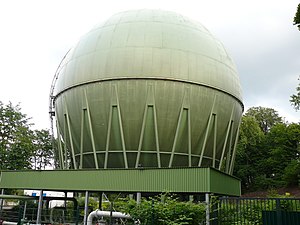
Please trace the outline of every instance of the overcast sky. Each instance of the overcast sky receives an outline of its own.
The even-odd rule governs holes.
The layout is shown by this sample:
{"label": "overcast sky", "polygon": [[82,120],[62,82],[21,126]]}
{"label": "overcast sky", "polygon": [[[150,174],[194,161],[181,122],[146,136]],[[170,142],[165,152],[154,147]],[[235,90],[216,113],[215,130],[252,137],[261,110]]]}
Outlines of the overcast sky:
{"label": "overcast sky", "polygon": [[65,54],[77,41],[80,37],[98,23],[105,20],[117,12],[133,9],[163,9],[177,12],[198,21],[210,30],[212,34],[222,41],[225,47],[235,62],[239,73],[243,90],[243,98],[246,109],[253,106],[261,106],[274,108],[283,117],[290,122],[300,122],[300,112],[296,112],[290,105],[289,96],[294,93],[298,83],[297,79],[300,74],[300,32],[293,24],[293,20],[299,0],[254,0],[250,1],[232,0],[199,0],[195,1],[183,0],[149,0],[145,1],[141,0],[110,0],[106,1],[94,0],[0,0],[0,101],[6,104],[10,101],[15,105],[20,102],[22,112],[31,117],[36,129],[46,129],[50,127],[48,111],[50,86],[57,67]]}

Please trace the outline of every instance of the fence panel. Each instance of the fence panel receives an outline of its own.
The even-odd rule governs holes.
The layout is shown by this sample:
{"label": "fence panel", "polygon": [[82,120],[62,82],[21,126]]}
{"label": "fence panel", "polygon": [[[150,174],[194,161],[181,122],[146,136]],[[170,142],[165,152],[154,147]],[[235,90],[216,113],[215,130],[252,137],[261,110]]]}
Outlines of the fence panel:
{"label": "fence panel", "polygon": [[[214,218],[213,225],[231,225],[235,224],[242,225],[300,225],[300,198],[249,198],[227,197],[223,197],[219,199],[217,212],[217,218],[218,219]],[[216,210],[212,210],[215,212],[212,214],[216,215]]]}
{"label": "fence panel", "polygon": [[[63,208],[50,208],[48,209],[44,209],[42,210],[41,219],[42,224],[78,224],[78,221],[82,221],[82,217],[83,218],[80,214],[80,209],[76,210],[72,210]],[[37,213],[37,208],[30,208],[18,207],[18,208],[7,210],[2,210],[0,218],[0,221],[5,221],[17,223],[25,223],[34,224],[36,223]]]}

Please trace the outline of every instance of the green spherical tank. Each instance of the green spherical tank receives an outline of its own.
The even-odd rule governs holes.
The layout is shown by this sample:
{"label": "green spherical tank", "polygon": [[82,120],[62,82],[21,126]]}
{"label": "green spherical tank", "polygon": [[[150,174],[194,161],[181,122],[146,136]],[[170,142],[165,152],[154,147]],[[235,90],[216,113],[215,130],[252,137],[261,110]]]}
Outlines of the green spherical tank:
{"label": "green spherical tank", "polygon": [[55,112],[58,140],[60,165],[61,169],[105,168],[174,167],[213,167],[228,173],[232,173],[239,126],[243,110],[241,89],[236,67],[221,43],[202,25],[174,12],[155,10],[137,10],[122,12],[112,16],[105,22],[95,27],[81,38],[75,47],[70,50],[62,61],[55,76],[51,93],[53,108]]}

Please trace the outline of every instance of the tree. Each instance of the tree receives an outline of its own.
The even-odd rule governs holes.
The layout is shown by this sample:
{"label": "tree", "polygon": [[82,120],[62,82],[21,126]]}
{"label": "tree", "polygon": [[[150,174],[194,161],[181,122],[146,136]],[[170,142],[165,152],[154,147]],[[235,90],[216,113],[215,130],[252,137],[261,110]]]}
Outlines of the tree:
{"label": "tree", "polygon": [[[296,94],[291,95],[290,98],[291,105],[295,108],[296,111],[300,109],[300,82],[297,87],[296,88]],[[300,81],[300,75],[298,79]],[[299,10],[299,5],[298,8]],[[300,12],[299,13],[300,15]],[[300,27],[300,24],[299,25]]]}
{"label": "tree", "polygon": [[234,174],[241,179],[242,188],[243,192],[248,191],[263,190],[285,186],[298,184],[300,167],[300,124],[294,123],[289,124],[283,123],[277,123],[270,128],[267,133],[263,133],[256,119],[252,116],[244,115],[242,121],[240,129],[239,140],[237,147],[237,153]]}
{"label": "tree", "polygon": [[282,119],[279,115],[277,111],[271,108],[269,108],[258,106],[260,107],[253,107],[249,108],[245,114],[247,116],[253,116],[258,122],[261,129],[265,134],[269,131],[271,127],[279,123],[282,123]]}
{"label": "tree", "polygon": [[299,160],[292,159],[294,160],[291,160],[290,164],[288,164],[284,170],[283,179],[287,187],[288,186],[293,186],[300,185],[300,164]]}
{"label": "tree", "polygon": [[299,162],[300,158],[300,153],[299,149],[300,141],[300,124],[293,123],[291,124],[278,124],[272,128],[266,136],[265,142],[265,146],[269,149],[269,157],[265,160],[265,164],[268,168],[269,174],[268,176],[272,178],[279,186],[283,184],[288,185],[292,184],[289,179],[293,174],[297,173],[298,168],[294,161]]}
{"label": "tree", "polygon": [[265,154],[264,149],[261,150],[260,145],[264,138],[264,134],[261,129],[258,122],[255,118],[256,117],[244,115],[242,118],[239,137],[239,141],[237,147],[237,152],[235,166],[234,174],[241,179],[242,186],[244,190],[248,190],[252,188],[255,178],[260,172],[258,166],[261,159]]}
{"label": "tree", "polygon": [[52,138],[48,130],[35,130],[34,133],[35,137],[34,144],[34,155],[32,158],[33,168],[39,170],[44,169],[48,166],[53,166],[54,164],[53,157],[54,159],[54,153],[52,145]]}
{"label": "tree", "polygon": [[51,141],[51,138],[48,131],[44,130],[31,130],[32,125],[27,115],[22,113],[19,105],[14,106],[12,103],[5,105],[0,100],[0,170],[11,170],[36,169],[43,169],[53,163],[53,153]]}
{"label": "tree", "polygon": [[26,115],[21,113],[21,109],[19,105],[13,106],[12,103],[5,105],[0,101],[0,169],[16,170],[27,169],[31,168],[30,159],[33,153],[34,149],[34,143],[33,145],[34,136],[33,132],[29,129],[32,124],[29,123],[29,119]]}
{"label": "tree", "polygon": [[294,25],[298,25],[297,26],[300,31],[300,4],[299,2],[297,9],[294,19]]}

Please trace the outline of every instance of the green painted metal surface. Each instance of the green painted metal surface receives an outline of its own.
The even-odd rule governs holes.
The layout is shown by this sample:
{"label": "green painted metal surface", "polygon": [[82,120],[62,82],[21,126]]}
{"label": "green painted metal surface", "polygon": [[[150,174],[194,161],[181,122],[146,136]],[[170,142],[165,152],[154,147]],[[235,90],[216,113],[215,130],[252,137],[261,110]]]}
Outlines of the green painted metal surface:
{"label": "green painted metal surface", "polygon": [[240,180],[236,179],[232,179],[234,178],[231,176],[227,176],[220,172],[216,170],[209,170],[210,174],[210,192],[215,193],[220,193],[220,190],[222,190],[222,193],[232,193],[230,192],[238,193],[240,193],[236,195],[240,196],[241,192]]}
{"label": "green painted metal surface", "polygon": [[262,211],[262,224],[265,225],[296,225],[300,224],[300,212],[294,211],[282,211],[278,210],[280,211]]}
{"label": "green painted metal surface", "polygon": [[60,165],[61,169],[105,168],[137,168],[140,164],[144,167],[212,167],[231,174],[233,169],[236,141],[243,108],[239,78],[234,64],[221,43],[202,25],[175,13],[156,10],[138,10],[120,13],[113,16],[104,23],[97,26],[81,38],[77,45],[69,51],[58,69],[53,87],[53,104],[56,116],[60,151]]}
{"label": "green painted metal surface", "polygon": [[[41,171],[1,171],[0,188],[15,189],[41,189],[45,190],[94,191],[133,192],[166,192],[205,193],[214,193],[218,194],[240,196],[240,181],[236,178],[211,168],[168,168],[164,169],[135,169],[79,170],[63,170]],[[222,185],[215,186],[216,180],[225,181],[229,183],[225,189]]]}

